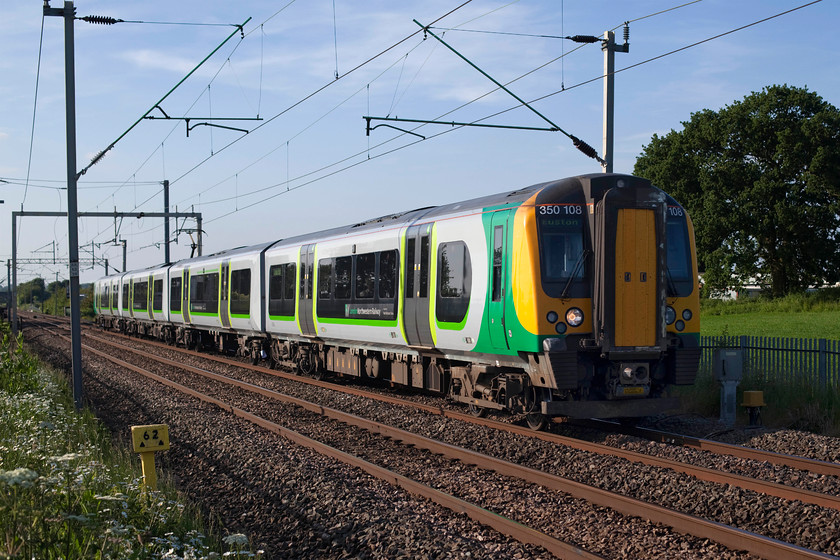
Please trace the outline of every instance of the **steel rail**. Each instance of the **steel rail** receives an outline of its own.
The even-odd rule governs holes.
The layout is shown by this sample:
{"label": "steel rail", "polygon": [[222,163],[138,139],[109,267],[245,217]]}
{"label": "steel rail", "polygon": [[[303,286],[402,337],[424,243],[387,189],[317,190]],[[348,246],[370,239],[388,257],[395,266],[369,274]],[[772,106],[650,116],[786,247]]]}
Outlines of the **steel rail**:
{"label": "steel rail", "polygon": [[[307,378],[225,358],[173,347],[156,341],[145,340],[146,343],[228,365],[232,365],[294,381],[392,404],[412,407],[434,414],[544,441],[602,455],[608,455],[652,466],[674,470],[708,482],[727,484],[788,500],[796,500],[840,511],[840,497],[716,470],[667,459],[578,439],[545,432],[537,432],[523,427],[457,412],[441,407],[412,402],[355,388],[338,386],[334,383]],[[802,457],[784,455],[772,452],[662,432],[651,431],[650,439],[667,443],[681,444],[702,450],[819,473],[840,476],[840,465]],[[613,423],[597,420],[588,420],[575,423],[604,430],[606,425],[612,431],[620,431],[641,437],[649,437],[636,432],[649,431],[641,428],[626,429]],[[93,338],[107,342],[101,338],[88,334]]]}
{"label": "steel rail", "polygon": [[[102,342],[156,361],[253,392],[279,401],[297,405],[317,414],[376,433],[403,443],[470,464],[561,492],[603,507],[607,507],[625,515],[638,516],[696,537],[709,539],[735,550],[746,550],[761,557],[774,560],[825,559],[833,556],[713,521],[700,518],[674,510],[604,490],[554,475],[441,442],[423,436],[267,389],[192,366],[98,339]],[[99,355],[116,363],[126,363],[103,352],[93,350]]]}
{"label": "steel rail", "polygon": [[[604,560],[603,556],[589,552],[581,548],[555,538],[491,511],[451,495],[327,445],[220,400],[163,377],[89,346],[85,345],[87,350],[122,367],[218,407],[320,454],[340,461],[352,467],[356,467],[379,479],[401,488],[412,494],[426,498],[456,513],[464,513],[472,519],[520,542],[540,546],[561,559]],[[145,357],[158,361],[167,361],[182,369],[199,370],[188,366],[146,354]],[[65,336],[57,335],[65,340]]]}
{"label": "steel rail", "polygon": [[767,462],[774,464],[831,476],[840,476],[840,464],[815,459],[777,453],[770,451],[731,444],[700,438],[645,428],[621,426],[613,422],[594,419],[579,421],[574,423],[590,427],[611,431],[615,431],[663,443],[669,443],[736,457]]}
{"label": "steel rail", "polygon": [[[410,402],[403,399],[375,394],[356,388],[338,386],[334,383],[302,377],[225,358],[182,349],[174,350],[228,365],[232,365],[294,381],[392,404],[413,407],[430,413],[528,437],[536,438],[548,442],[602,455],[608,455],[651,466],[674,470],[704,481],[734,486],[787,500],[796,500],[840,511],[840,496],[835,496],[773,482],[688,464],[668,458],[662,458],[547,432],[536,432],[527,428],[448,410],[442,407]],[[760,450],[754,457],[749,454],[752,449],[721,444],[722,453],[760,461],[769,453],[776,460],[803,470],[810,470],[809,466],[833,465],[812,459],[776,454]],[[172,350],[171,346],[152,341],[143,341]],[[726,452],[733,446],[733,451],[742,453]],[[107,342],[102,339],[89,334],[93,338]],[[706,450],[715,451],[707,445]],[[706,441],[711,444],[718,443]]]}

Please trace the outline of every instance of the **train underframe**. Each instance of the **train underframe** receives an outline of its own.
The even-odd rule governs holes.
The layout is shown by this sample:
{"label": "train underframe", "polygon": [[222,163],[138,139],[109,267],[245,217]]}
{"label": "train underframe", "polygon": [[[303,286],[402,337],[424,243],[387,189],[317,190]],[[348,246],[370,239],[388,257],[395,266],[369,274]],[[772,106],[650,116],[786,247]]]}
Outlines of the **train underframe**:
{"label": "train underframe", "polygon": [[383,380],[392,384],[445,395],[468,406],[472,415],[483,416],[491,409],[524,416],[531,428],[540,429],[554,416],[576,417],[627,418],[653,415],[678,407],[678,399],[662,396],[668,385],[692,383],[700,350],[688,352],[670,348],[665,353],[654,351],[616,353],[607,359],[594,350],[568,350],[564,341],[550,340],[544,344],[544,353],[521,354],[518,362],[492,363],[473,362],[433,353],[402,352],[337,345],[309,339],[281,339],[258,333],[245,334],[228,331],[123,319],[119,317],[100,317],[100,326],[134,336],[144,336],[195,350],[213,350],[222,354],[246,357],[253,365],[263,362],[270,367],[284,366],[294,368],[302,374],[318,378],[334,375]]}

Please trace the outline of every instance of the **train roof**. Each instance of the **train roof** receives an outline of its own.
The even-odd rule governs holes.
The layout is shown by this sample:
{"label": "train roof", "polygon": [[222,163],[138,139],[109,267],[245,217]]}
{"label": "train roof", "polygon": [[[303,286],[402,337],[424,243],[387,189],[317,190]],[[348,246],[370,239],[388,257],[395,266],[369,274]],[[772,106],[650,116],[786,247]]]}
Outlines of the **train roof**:
{"label": "train roof", "polygon": [[555,181],[532,185],[518,190],[494,194],[463,201],[437,206],[431,206],[387,215],[335,228],[307,233],[280,240],[276,244],[285,246],[305,244],[315,240],[351,235],[374,230],[407,226],[419,221],[429,221],[445,216],[478,210],[489,207],[520,204],[538,191],[548,186],[562,182]]}
{"label": "train roof", "polygon": [[[263,243],[220,251],[212,254],[151,267],[141,270],[151,270],[168,267],[191,266],[205,262],[211,262],[222,257],[228,258],[243,254],[259,253],[275,245],[286,247],[305,244],[317,240],[333,238],[381,229],[407,226],[419,221],[428,221],[455,214],[465,213],[491,207],[517,206],[539,191],[546,190],[558,191],[577,189],[585,185],[594,190],[602,190],[614,186],[614,181],[622,177],[630,178],[634,182],[648,182],[645,180],[631,175],[594,173],[575,176],[531,185],[520,189],[474,198],[469,200],[399,212],[325,230],[316,231]],[[139,271],[128,271],[129,275]]]}
{"label": "train roof", "polygon": [[249,246],[241,246],[236,248],[223,250],[210,254],[178,261],[171,263],[172,267],[188,266],[199,265],[203,263],[216,261],[222,258],[230,258],[248,254],[259,253],[278,242],[272,241]]}

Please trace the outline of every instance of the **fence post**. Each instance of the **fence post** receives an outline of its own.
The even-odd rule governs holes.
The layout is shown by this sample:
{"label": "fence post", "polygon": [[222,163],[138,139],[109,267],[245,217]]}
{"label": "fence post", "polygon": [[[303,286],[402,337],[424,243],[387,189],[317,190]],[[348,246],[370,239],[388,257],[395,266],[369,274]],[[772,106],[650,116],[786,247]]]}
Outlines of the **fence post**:
{"label": "fence post", "polygon": [[818,366],[819,384],[822,389],[826,389],[828,385],[827,380],[827,339],[821,338],[818,342],[819,355],[818,358]]}
{"label": "fence post", "polygon": [[739,338],[739,347],[741,351],[742,365],[742,371],[746,371],[746,366],[748,361],[747,354],[746,350],[748,346],[748,335],[741,335]]}

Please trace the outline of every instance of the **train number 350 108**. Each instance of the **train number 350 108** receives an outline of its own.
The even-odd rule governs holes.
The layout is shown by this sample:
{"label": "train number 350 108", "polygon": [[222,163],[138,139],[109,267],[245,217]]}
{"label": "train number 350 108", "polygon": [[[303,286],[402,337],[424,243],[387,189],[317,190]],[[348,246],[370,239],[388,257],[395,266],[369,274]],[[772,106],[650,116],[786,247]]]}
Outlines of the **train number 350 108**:
{"label": "train number 350 108", "polygon": [[578,215],[582,214],[582,205],[576,205],[566,204],[564,205],[543,205],[539,207],[539,215]]}

